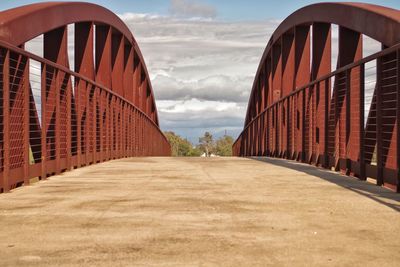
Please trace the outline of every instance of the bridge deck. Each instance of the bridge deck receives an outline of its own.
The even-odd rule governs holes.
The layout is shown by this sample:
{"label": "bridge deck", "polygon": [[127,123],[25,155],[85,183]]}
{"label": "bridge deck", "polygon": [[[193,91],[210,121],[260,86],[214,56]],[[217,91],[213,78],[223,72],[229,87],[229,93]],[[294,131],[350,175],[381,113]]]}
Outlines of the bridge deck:
{"label": "bridge deck", "polygon": [[400,196],[385,189],[309,166],[278,160],[269,159],[264,162],[252,159],[198,158],[137,158],[113,161],[76,170],[27,187],[16,189],[12,193],[0,195],[0,265],[36,265],[59,266],[75,264],[103,266],[136,264],[169,266],[210,264],[221,265],[286,265],[331,264],[336,266],[371,265],[382,266],[395,265],[400,262]]}

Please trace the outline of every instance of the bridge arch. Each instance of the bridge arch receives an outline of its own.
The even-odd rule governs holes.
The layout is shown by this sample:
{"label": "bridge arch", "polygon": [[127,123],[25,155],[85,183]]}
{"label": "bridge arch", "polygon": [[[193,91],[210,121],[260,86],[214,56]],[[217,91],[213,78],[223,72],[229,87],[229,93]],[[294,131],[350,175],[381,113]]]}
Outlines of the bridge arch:
{"label": "bridge arch", "polygon": [[[94,4],[73,2],[52,2],[28,5],[0,12],[0,82],[2,95],[0,121],[3,128],[0,140],[0,191],[6,191],[20,184],[29,184],[29,180],[35,176],[44,179],[48,176],[66,170],[116,158],[131,156],[170,155],[170,147],[159,127],[157,110],[150,78],[142,55],[137,43],[129,29],[119,17],[103,7]],[[25,44],[39,35],[43,35],[43,58],[25,50]],[[68,54],[68,27],[74,24],[74,71],[71,70]]]}
{"label": "bridge arch", "polygon": [[[0,39],[13,45],[23,47],[25,43],[44,33],[44,48],[48,56],[44,52],[46,58],[56,63],[69,67],[67,54],[61,57],[60,53],[68,53],[66,49],[68,32],[67,25],[74,24],[76,32],[75,37],[75,44],[77,52],[75,56],[75,71],[84,75],[107,87],[141,107],[150,116],[154,116],[153,120],[158,123],[155,100],[146,65],[141,52],[130,30],[118,16],[104,7],[91,3],[71,2],[48,2],[28,5],[7,10],[0,13]],[[139,96],[133,96],[133,90],[122,88],[119,81],[115,81],[113,86],[113,80],[123,80],[119,77],[108,77],[114,72],[114,76],[120,76],[123,71],[122,62],[124,55],[125,61],[136,59],[145,80],[140,82],[146,83],[149,100],[143,103],[139,100]],[[89,50],[95,50],[96,56],[102,59],[94,58]],[[123,46],[130,46],[127,51],[123,51]],[[142,79],[139,72],[136,79]],[[98,25],[97,32],[93,29]],[[49,50],[55,50],[51,54]],[[133,55],[126,55],[127,52]]]}
{"label": "bridge arch", "polygon": [[[398,45],[400,41],[400,11],[376,5],[360,3],[322,3],[304,7],[295,12],[283,21],[273,34],[266,47],[256,74],[250,97],[243,131],[234,144],[235,155],[245,156],[272,156],[298,160],[330,168],[365,179],[369,177],[376,178],[378,184],[400,189],[400,180],[398,172],[400,165],[400,149],[396,148],[400,141],[396,110],[400,103],[394,101],[399,93],[398,86]],[[367,57],[363,57],[363,34],[383,44],[382,51]],[[332,71],[332,24],[338,25],[338,54],[337,69]],[[370,84],[373,79],[372,88],[367,88]],[[372,62],[372,67],[364,67]]]}

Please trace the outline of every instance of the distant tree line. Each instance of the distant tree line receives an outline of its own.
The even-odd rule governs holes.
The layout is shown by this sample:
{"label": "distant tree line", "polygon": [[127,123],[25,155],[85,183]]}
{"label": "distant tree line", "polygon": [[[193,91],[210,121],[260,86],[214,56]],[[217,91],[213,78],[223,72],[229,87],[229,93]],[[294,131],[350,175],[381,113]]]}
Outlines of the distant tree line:
{"label": "distant tree line", "polygon": [[234,141],[231,136],[225,135],[215,141],[213,137],[209,132],[205,132],[203,136],[199,138],[199,145],[194,145],[188,140],[178,135],[171,131],[168,131],[163,134],[165,134],[170,144],[171,144],[172,156],[183,157],[195,157],[204,156],[209,157],[213,155],[218,156],[232,156],[232,146]]}

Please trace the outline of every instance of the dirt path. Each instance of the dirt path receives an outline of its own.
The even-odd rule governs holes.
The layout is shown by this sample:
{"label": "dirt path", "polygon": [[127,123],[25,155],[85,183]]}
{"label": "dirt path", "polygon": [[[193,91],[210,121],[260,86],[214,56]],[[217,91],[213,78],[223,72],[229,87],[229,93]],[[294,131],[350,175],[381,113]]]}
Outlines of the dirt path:
{"label": "dirt path", "polygon": [[278,160],[263,161],[235,158],[139,158],[114,161],[76,170],[27,187],[18,188],[11,193],[0,195],[0,266],[173,266],[310,266],[400,266],[400,195],[375,186],[312,167]]}

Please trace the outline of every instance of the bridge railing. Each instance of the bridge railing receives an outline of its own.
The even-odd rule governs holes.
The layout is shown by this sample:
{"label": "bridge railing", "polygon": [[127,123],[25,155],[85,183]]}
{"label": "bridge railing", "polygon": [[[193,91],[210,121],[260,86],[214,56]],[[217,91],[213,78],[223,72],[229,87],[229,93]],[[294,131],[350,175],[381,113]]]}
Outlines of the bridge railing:
{"label": "bridge railing", "polygon": [[0,192],[5,192],[19,185],[28,185],[31,179],[36,177],[43,179],[51,175],[60,173],[66,170],[118,158],[134,156],[170,156],[170,146],[166,138],[154,121],[132,103],[109,89],[67,68],[32,54],[0,40]]}
{"label": "bridge railing", "polygon": [[400,43],[349,65],[348,65],[292,91],[290,94],[280,99],[261,112],[247,124],[233,146],[234,156],[268,156],[292,159],[336,170],[348,175],[356,176],[363,180],[370,178],[376,179],[376,184],[388,186],[400,192],[400,65]]}

